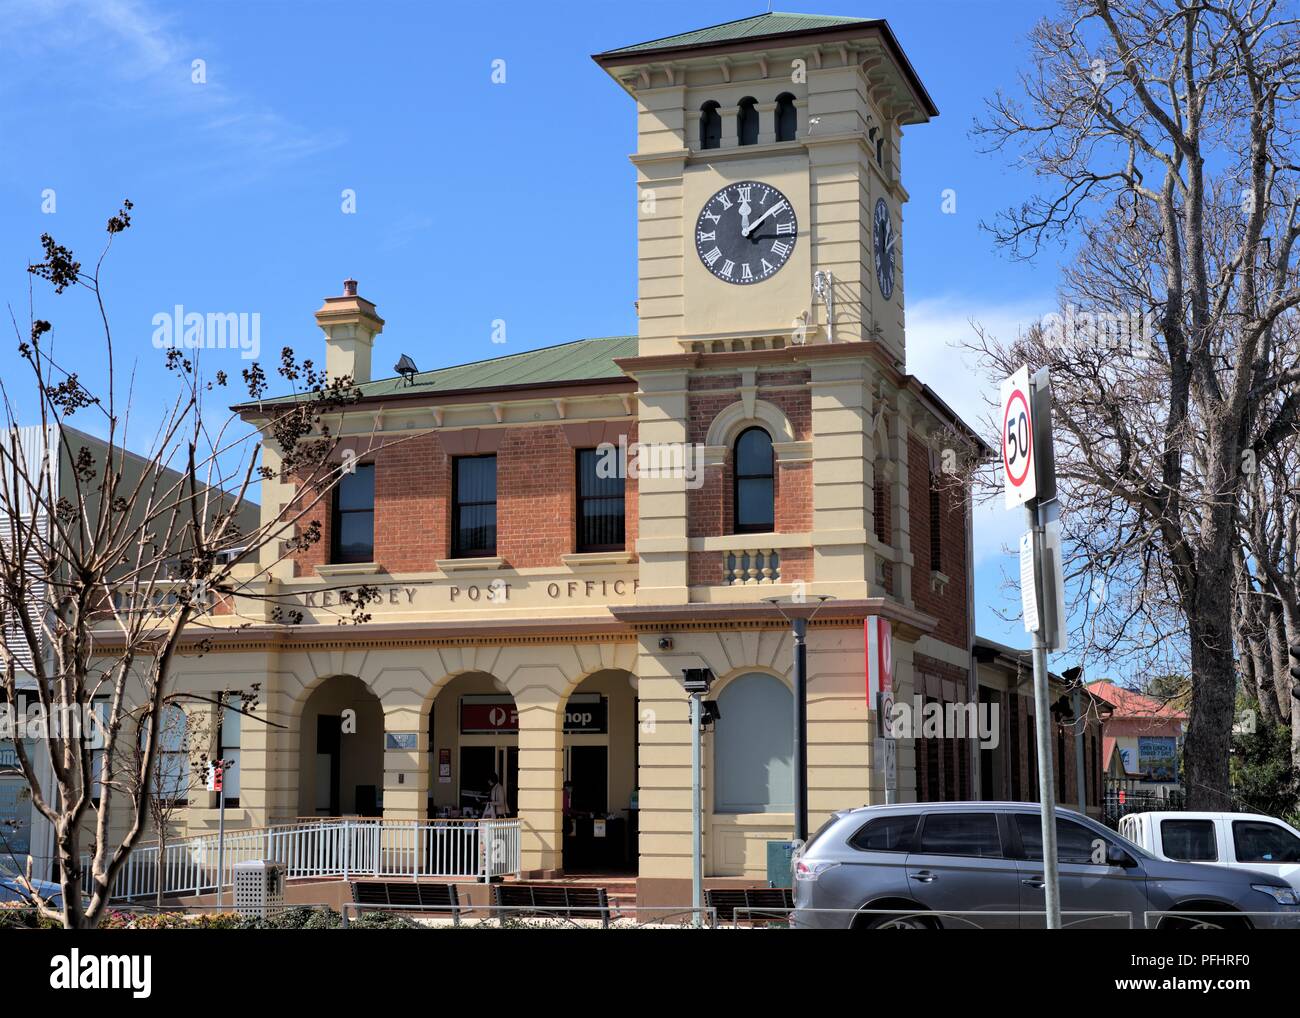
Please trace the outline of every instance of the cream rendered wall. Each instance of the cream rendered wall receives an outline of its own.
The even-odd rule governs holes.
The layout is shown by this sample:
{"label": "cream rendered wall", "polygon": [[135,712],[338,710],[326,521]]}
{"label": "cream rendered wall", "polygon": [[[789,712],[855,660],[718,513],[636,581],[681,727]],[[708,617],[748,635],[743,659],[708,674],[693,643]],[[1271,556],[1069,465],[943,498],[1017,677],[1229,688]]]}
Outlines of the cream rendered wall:
{"label": "cream rendered wall", "polygon": [[[794,640],[784,628],[672,633],[673,649],[660,652],[657,635],[642,636],[638,661],[642,723],[640,727],[641,877],[688,879],[691,874],[691,785],[689,705],[681,684],[681,669],[709,666],[717,678],[713,693],[738,676],[754,671],[775,675],[788,684]],[[874,752],[874,713],[868,712],[863,677],[863,636],[860,628],[811,627],[808,640],[809,827],[814,831],[835,810],[884,801],[883,780]],[[766,873],[766,841],[790,839],[794,822],[792,813],[722,814],[712,811],[712,737],[706,734],[703,753],[706,875],[760,877]],[[910,695],[912,646],[896,638],[895,663],[897,688]],[[899,748],[900,801],[915,798],[912,748]]]}

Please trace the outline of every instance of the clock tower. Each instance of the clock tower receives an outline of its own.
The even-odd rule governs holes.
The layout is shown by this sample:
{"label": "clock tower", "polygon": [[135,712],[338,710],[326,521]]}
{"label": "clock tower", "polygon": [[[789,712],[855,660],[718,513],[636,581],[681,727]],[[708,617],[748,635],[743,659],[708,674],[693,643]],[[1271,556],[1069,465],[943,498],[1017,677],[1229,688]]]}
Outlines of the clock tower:
{"label": "clock tower", "polygon": [[795,343],[874,342],[901,368],[905,363],[901,210],[907,196],[900,179],[901,130],[938,114],[885,21],[771,13],[601,53],[594,58],[637,101],[638,141],[632,160],[637,170],[640,353],[647,357],[692,350],[772,349]]}

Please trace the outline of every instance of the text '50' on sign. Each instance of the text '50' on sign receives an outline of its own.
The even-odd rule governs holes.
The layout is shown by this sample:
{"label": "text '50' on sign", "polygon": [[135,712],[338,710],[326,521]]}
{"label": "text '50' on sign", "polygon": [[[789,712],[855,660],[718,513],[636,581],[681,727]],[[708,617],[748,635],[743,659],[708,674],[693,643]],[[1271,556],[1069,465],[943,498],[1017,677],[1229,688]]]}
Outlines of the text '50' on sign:
{"label": "text '50' on sign", "polygon": [[1006,507],[1013,508],[1035,498],[1038,494],[1034,458],[1034,425],[1029,374],[1027,364],[1003,382],[1001,388],[1001,449]]}

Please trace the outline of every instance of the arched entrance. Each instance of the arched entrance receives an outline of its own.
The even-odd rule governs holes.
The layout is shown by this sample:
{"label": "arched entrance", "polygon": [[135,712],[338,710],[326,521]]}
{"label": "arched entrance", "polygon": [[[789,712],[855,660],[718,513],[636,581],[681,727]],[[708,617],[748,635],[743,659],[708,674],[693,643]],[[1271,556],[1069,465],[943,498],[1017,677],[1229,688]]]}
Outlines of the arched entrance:
{"label": "arched entrance", "polygon": [[612,668],[590,674],[569,694],[563,712],[563,867],[566,872],[635,873],[637,868],[637,693],[630,672]]}
{"label": "arched entrance", "polygon": [[455,676],[437,694],[428,714],[430,783],[429,818],[482,816],[493,775],[498,776],[505,789],[508,816],[518,815],[518,716],[513,696],[493,675],[483,672],[470,672]]}
{"label": "arched entrance", "polygon": [[314,689],[305,702],[300,719],[299,816],[382,816],[384,721],[380,701],[364,682],[354,676],[339,675],[325,679]]}

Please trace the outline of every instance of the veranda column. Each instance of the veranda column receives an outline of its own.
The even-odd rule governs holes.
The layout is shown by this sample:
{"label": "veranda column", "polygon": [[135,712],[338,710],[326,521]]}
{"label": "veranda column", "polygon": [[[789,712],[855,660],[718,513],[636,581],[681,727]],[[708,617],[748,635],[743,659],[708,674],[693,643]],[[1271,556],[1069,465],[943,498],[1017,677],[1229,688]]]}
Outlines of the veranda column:
{"label": "veranda column", "polygon": [[[544,684],[545,678],[539,674],[537,683],[528,683],[526,674],[530,669],[519,669],[511,683],[519,718],[519,747],[518,806],[521,823],[521,868],[525,871],[559,871],[562,867],[562,738],[560,718],[561,703],[555,690]],[[553,669],[536,669],[548,678]]]}

